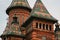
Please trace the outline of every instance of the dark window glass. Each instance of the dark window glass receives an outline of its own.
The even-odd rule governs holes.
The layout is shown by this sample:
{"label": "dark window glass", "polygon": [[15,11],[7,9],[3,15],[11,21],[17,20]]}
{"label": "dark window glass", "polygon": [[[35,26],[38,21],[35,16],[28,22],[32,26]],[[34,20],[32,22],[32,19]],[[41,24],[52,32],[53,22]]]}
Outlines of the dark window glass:
{"label": "dark window glass", "polygon": [[36,23],[36,28],[38,28],[38,23]]}
{"label": "dark window glass", "polygon": [[41,23],[39,23],[39,26],[41,30]]}
{"label": "dark window glass", "polygon": [[46,25],[46,30],[48,30],[48,25]]}
{"label": "dark window glass", "polygon": [[17,22],[17,17],[13,17],[13,21],[16,22]]}
{"label": "dark window glass", "polygon": [[43,24],[43,29],[45,29],[45,24]]}
{"label": "dark window glass", "polygon": [[50,28],[49,28],[51,32],[51,25],[49,25]]}
{"label": "dark window glass", "polygon": [[16,22],[17,22],[17,20],[16,13],[13,18],[13,21]]}
{"label": "dark window glass", "polygon": [[16,15],[15,14],[13,18],[12,25],[14,23],[18,23]]}

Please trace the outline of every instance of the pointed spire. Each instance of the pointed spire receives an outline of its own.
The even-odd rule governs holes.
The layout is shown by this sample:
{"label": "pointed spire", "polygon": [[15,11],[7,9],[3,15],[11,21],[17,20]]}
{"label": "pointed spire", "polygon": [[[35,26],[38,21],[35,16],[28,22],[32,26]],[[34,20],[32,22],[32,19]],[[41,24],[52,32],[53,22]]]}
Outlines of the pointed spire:
{"label": "pointed spire", "polygon": [[33,9],[44,13],[48,13],[48,12],[41,0],[37,0]]}
{"label": "pointed spire", "polygon": [[28,0],[12,0],[12,2],[8,8],[7,7],[6,13],[9,14],[9,11],[14,8],[24,8],[30,11],[31,11],[31,9],[27,1]]}
{"label": "pointed spire", "polygon": [[54,21],[58,21],[53,17],[52,17],[45,7],[41,0],[37,0],[35,4],[31,13],[32,16],[34,16],[45,19],[46,19]]}

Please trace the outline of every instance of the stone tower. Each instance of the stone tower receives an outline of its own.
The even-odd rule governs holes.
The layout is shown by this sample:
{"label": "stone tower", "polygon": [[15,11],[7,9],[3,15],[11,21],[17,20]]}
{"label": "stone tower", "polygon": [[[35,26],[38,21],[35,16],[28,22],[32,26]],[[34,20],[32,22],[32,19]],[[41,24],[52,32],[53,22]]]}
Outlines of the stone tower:
{"label": "stone tower", "polygon": [[27,1],[28,0],[12,0],[12,1],[11,5],[7,8],[6,13],[8,14],[9,18],[9,20],[4,32],[3,33],[1,36],[2,40],[24,40],[25,36],[25,32],[26,32],[24,28],[21,27],[21,26],[28,18],[30,14],[31,10],[31,9]]}
{"label": "stone tower", "polygon": [[51,15],[50,14],[45,7],[41,0],[36,0],[36,2],[31,12],[31,9],[27,1],[28,0],[13,0],[11,4],[7,9],[6,12],[9,16],[9,21],[8,22],[5,30],[1,36],[2,39],[5,40],[55,40],[54,26],[55,23],[57,23],[57,20]]}
{"label": "stone tower", "polygon": [[33,8],[33,9],[30,14],[31,14],[29,18],[22,26],[23,27],[27,28],[26,29],[26,33],[27,31],[26,36],[26,40],[55,40],[54,25],[57,21],[51,14],[50,16],[50,14],[45,7],[41,0],[37,0]]}

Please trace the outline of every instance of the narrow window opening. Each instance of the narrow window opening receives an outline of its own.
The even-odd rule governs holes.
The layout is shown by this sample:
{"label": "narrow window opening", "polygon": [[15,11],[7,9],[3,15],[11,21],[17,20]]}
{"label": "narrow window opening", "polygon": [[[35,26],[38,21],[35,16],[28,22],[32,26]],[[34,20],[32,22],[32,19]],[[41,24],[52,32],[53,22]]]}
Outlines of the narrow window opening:
{"label": "narrow window opening", "polygon": [[51,24],[49,29],[50,29],[51,32]]}
{"label": "narrow window opening", "polygon": [[36,23],[36,28],[38,28],[38,23]]}
{"label": "narrow window opening", "polygon": [[45,29],[45,24],[43,24],[43,29]]}
{"label": "narrow window opening", "polygon": [[46,30],[48,30],[48,25],[46,25]]}
{"label": "narrow window opening", "polygon": [[16,20],[19,18],[16,17],[16,13],[13,18],[12,25],[14,23],[18,23],[18,24],[20,23]]}
{"label": "narrow window opening", "polygon": [[41,23],[39,23],[39,26],[41,30]]}

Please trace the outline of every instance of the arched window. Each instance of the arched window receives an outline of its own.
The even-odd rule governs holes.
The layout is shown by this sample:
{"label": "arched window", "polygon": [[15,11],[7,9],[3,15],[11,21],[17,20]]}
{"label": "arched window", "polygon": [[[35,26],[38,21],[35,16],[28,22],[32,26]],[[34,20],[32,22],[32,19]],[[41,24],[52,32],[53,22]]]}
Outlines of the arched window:
{"label": "arched window", "polygon": [[13,17],[12,25],[14,23],[18,23],[19,24],[18,20],[17,22],[18,16],[17,18],[16,13]]}

